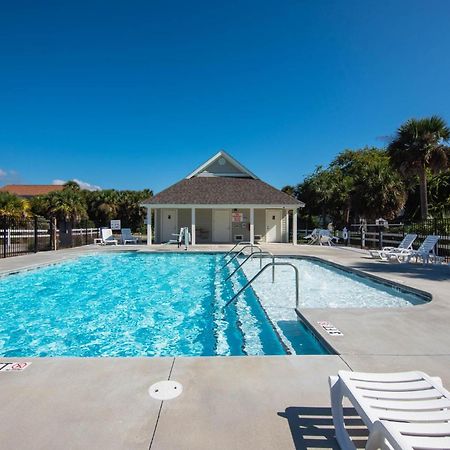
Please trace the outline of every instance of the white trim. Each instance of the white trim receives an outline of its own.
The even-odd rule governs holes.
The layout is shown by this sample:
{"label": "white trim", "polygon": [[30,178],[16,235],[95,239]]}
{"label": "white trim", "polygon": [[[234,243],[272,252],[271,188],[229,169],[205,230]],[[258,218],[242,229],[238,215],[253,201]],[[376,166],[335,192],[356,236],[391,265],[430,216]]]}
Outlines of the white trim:
{"label": "white trim", "polygon": [[190,209],[194,207],[204,209],[247,209],[251,208],[260,209],[296,209],[304,207],[306,205],[304,203],[300,204],[288,204],[290,205],[282,204],[161,204],[151,203],[149,204],[141,204],[142,207],[160,208],[162,209],[167,208]]}
{"label": "white trim", "polygon": [[258,177],[246,168],[244,166],[223,150],[221,150],[213,156],[207,161],[199,167],[186,177],[187,180],[197,175],[203,171],[207,166],[211,164],[216,160],[222,157],[226,159],[233,165],[241,171],[245,173],[249,176],[254,179],[258,179]]}
{"label": "white trim", "polygon": [[[203,173],[199,174],[199,177],[204,178],[224,177],[243,178],[248,178],[248,175],[243,173],[224,173],[216,174],[208,172],[201,172]],[[205,173],[205,175],[202,174]]]}

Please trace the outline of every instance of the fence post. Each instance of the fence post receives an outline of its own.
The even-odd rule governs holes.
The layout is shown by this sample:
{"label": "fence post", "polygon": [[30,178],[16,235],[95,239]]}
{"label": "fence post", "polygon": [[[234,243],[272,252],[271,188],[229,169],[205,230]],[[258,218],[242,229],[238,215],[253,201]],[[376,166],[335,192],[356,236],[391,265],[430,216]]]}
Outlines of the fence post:
{"label": "fence post", "polygon": [[86,219],[85,222],[85,245],[88,245],[88,226],[87,228],[88,223]]}
{"label": "fence post", "polygon": [[57,222],[56,218],[52,218],[53,228],[53,250],[57,251],[57,239],[58,233],[57,226]]}
{"label": "fence post", "polygon": [[49,249],[52,250],[53,250],[53,222],[51,218],[49,221]]}
{"label": "fence post", "polygon": [[383,232],[381,226],[379,228],[379,249],[382,250],[383,248]]}
{"label": "fence post", "polygon": [[37,253],[38,251],[38,219],[36,215],[34,218],[34,252]]}
{"label": "fence post", "polygon": [[7,246],[7,221],[5,217],[2,222],[3,222],[3,257],[6,258]]}

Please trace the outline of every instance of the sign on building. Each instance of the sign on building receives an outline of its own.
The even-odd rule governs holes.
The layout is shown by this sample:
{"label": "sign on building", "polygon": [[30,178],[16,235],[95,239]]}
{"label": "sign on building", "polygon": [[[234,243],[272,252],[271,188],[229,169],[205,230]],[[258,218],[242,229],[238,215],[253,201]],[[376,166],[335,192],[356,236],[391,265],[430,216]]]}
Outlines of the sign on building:
{"label": "sign on building", "polygon": [[110,222],[110,226],[112,230],[121,230],[121,220],[111,220]]}
{"label": "sign on building", "polygon": [[232,215],[232,222],[243,222],[243,213],[237,212],[233,212]]}

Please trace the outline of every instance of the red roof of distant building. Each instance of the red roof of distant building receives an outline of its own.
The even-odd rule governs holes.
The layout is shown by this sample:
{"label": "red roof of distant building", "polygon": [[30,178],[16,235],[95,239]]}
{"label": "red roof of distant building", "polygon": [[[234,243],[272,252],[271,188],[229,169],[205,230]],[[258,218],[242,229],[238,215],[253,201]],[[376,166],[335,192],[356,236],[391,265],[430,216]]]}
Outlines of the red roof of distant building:
{"label": "red roof of distant building", "polygon": [[40,195],[44,195],[51,192],[60,191],[65,187],[62,185],[6,185],[2,187],[1,186],[0,191],[7,192],[20,196],[25,197],[32,197]]}

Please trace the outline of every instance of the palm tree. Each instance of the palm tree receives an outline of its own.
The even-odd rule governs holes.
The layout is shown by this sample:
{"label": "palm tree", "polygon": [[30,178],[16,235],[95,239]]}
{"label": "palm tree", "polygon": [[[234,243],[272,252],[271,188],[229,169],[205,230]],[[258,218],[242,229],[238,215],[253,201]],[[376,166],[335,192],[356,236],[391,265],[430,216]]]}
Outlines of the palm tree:
{"label": "palm tree", "polygon": [[420,119],[411,119],[400,126],[394,138],[388,146],[388,153],[394,166],[405,176],[419,176],[421,215],[423,220],[428,219],[427,176],[427,172],[430,171],[435,174],[447,169],[449,160],[450,148],[444,144],[450,140],[450,128],[443,119],[437,116]]}
{"label": "palm tree", "polygon": [[47,206],[49,215],[63,221],[78,221],[87,217],[86,206],[85,208],[84,200],[78,191],[70,189],[65,190],[52,193],[47,196]]}
{"label": "palm tree", "polygon": [[30,206],[28,201],[8,192],[0,192],[0,216],[5,216],[17,218],[22,218],[28,216]]}

